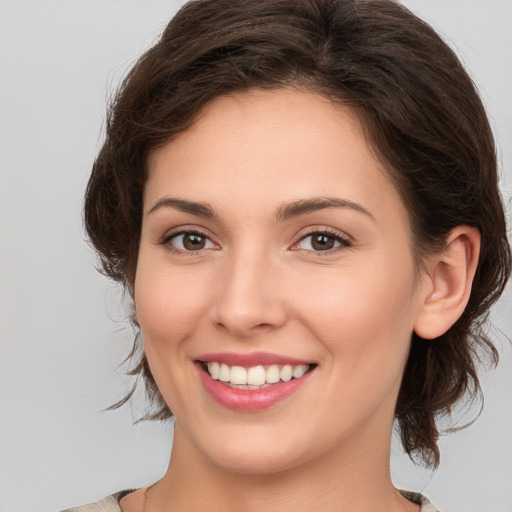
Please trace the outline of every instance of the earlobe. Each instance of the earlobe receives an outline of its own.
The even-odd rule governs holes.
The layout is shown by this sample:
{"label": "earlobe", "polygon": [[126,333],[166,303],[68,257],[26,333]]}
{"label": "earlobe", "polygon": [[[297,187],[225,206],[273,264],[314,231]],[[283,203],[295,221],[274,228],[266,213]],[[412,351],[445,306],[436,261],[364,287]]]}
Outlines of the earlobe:
{"label": "earlobe", "polygon": [[431,339],[438,337],[445,333],[458,319],[462,315],[470,296],[472,284],[477,267],[480,250],[480,234],[477,228],[467,226],[459,226],[450,232],[445,248],[441,252],[430,257],[426,263],[427,269],[421,283],[421,294],[419,308],[414,327],[415,333],[422,338]]}

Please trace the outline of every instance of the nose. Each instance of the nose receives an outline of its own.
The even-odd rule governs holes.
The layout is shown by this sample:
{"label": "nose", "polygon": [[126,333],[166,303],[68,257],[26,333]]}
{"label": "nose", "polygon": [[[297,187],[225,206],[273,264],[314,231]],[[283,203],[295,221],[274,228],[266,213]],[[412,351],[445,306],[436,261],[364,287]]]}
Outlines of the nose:
{"label": "nose", "polygon": [[283,286],[282,273],[275,262],[257,252],[243,253],[226,262],[216,281],[218,285],[216,296],[212,310],[212,321],[217,328],[224,331],[237,338],[251,338],[258,334],[276,329],[282,326],[286,320],[286,310],[283,300]]}

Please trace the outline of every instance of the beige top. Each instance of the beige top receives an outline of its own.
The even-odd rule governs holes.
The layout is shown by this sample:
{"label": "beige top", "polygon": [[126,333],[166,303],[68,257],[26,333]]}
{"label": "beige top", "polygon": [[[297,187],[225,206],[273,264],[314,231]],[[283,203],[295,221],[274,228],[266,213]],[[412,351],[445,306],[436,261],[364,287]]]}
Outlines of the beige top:
{"label": "beige top", "polygon": [[[68,509],[61,512],[123,512],[118,502],[126,495],[134,491],[134,489],[118,492],[95,503],[74,508]],[[430,502],[427,498],[420,494],[408,491],[398,490],[402,495],[411,501],[420,505],[421,505],[420,512],[440,512]]]}

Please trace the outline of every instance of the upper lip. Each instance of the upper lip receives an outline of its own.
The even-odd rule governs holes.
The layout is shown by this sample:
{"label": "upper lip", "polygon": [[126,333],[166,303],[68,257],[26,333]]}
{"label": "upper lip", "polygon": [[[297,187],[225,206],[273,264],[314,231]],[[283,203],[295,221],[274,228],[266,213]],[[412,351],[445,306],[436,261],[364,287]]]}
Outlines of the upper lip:
{"label": "upper lip", "polygon": [[210,353],[201,355],[196,358],[197,361],[204,362],[214,362],[224,363],[230,366],[235,366],[250,367],[262,365],[295,365],[312,364],[312,362],[287,356],[264,352],[256,352],[245,354],[226,352],[220,352],[216,353]]}

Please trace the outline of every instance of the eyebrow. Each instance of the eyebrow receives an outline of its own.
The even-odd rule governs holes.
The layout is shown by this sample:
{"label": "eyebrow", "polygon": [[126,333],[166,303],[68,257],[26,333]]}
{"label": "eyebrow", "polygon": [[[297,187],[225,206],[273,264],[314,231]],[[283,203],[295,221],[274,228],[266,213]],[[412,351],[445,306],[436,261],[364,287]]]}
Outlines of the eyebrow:
{"label": "eyebrow", "polygon": [[[359,204],[348,200],[332,197],[319,197],[315,198],[303,199],[288,203],[284,203],[275,211],[274,216],[276,222],[282,221],[320,210],[331,208],[348,208],[363,214],[373,220],[376,220],[371,213]],[[187,213],[210,219],[218,219],[219,216],[210,204],[169,197],[164,197],[155,203],[148,213],[151,214],[164,207],[169,207]]]}
{"label": "eyebrow", "polygon": [[280,221],[285,220],[302,215],[329,208],[348,208],[354,210],[367,216],[373,220],[376,220],[371,213],[359,204],[348,200],[332,197],[319,197],[295,201],[290,203],[285,203],[281,205],[275,213],[275,217],[276,221]]}
{"label": "eyebrow", "polygon": [[203,203],[168,197],[165,197],[161,199],[149,210],[148,215],[164,207],[169,207],[184,212],[211,219],[218,218],[218,216],[213,208],[207,203]]}

